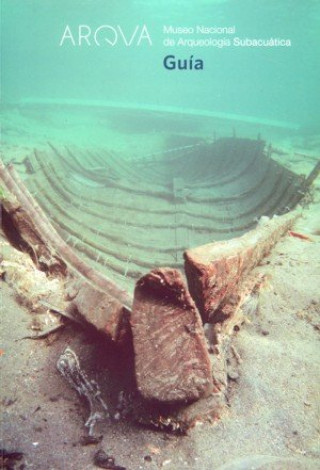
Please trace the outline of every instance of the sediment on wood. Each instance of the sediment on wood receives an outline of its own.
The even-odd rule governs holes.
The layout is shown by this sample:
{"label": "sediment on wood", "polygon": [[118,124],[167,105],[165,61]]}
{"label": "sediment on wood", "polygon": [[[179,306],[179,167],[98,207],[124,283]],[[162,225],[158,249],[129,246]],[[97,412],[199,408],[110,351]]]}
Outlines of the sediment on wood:
{"label": "sediment on wood", "polygon": [[234,310],[239,304],[239,294],[243,283],[252,270],[270,251],[275,244],[292,226],[299,214],[295,213],[274,217],[262,225],[240,237],[226,241],[211,243],[184,252],[185,268],[189,290],[200,312],[204,323],[208,322],[212,323],[221,322],[232,314]]}
{"label": "sediment on wood", "polygon": [[31,257],[38,269],[54,274],[58,274],[65,275],[67,268],[63,260],[47,246],[40,230],[26,208],[22,206],[18,199],[11,193],[6,191],[1,198],[2,212],[1,223],[3,229],[8,239],[14,246],[22,251],[26,251]]}
{"label": "sediment on wood", "polygon": [[52,254],[62,259],[65,264],[70,268],[82,276],[98,290],[109,293],[110,296],[117,298],[125,305],[130,308],[132,300],[128,293],[120,288],[108,278],[97,271],[80,259],[71,248],[60,236],[50,222],[38,204],[22,182],[12,166],[6,167],[0,159],[0,177],[6,188],[16,199],[23,209],[31,219],[39,234],[41,234],[41,238]]}
{"label": "sediment on wood", "polygon": [[68,310],[81,316],[87,322],[94,326],[100,332],[106,335],[112,341],[120,345],[129,338],[130,332],[129,317],[130,313],[126,307],[117,299],[106,292],[101,292],[82,279],[70,281],[67,288],[67,297],[70,302]]}
{"label": "sediment on wood", "polygon": [[131,321],[135,359],[136,377],[138,388],[144,398],[164,403],[178,403],[196,400],[211,393],[212,389],[212,379],[211,366],[200,316],[179,272],[170,268],[163,268],[153,270],[138,281],[136,286]]}

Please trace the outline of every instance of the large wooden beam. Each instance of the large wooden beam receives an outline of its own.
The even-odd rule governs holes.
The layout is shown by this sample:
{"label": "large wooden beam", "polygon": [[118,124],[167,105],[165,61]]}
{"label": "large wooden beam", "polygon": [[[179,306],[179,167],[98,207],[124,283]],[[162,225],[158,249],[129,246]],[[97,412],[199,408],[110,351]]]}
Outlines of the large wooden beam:
{"label": "large wooden beam", "polygon": [[225,241],[206,244],[185,252],[185,268],[190,292],[201,314],[204,323],[213,323],[222,322],[233,313],[238,303],[237,297],[246,278],[250,273],[270,251],[275,244],[292,226],[298,215],[296,211],[286,215],[275,217],[240,237]]}
{"label": "large wooden beam", "polygon": [[185,403],[196,400],[210,393],[213,387],[210,359],[208,353],[200,316],[179,272],[169,268],[160,268],[152,271],[138,281],[136,286],[131,321],[135,359],[136,377],[138,388],[144,398],[164,403]]}

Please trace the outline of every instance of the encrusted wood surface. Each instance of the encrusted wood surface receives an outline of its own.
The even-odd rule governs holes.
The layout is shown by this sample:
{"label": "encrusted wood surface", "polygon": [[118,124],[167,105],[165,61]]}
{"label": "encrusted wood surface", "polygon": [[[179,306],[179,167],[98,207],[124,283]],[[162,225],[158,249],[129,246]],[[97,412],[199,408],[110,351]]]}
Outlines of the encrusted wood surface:
{"label": "encrusted wood surface", "polygon": [[69,308],[72,312],[76,308],[76,313],[80,314],[82,318],[95,327],[99,331],[107,335],[109,339],[115,342],[119,342],[128,334],[129,324],[128,320],[129,312],[120,301],[106,292],[102,292],[96,289],[85,281],[79,279],[71,283],[68,287],[67,296],[71,302]]}
{"label": "encrusted wood surface", "polygon": [[[12,165],[5,167],[0,159],[0,178],[5,187],[11,195],[15,197],[20,206],[28,215],[36,232],[40,237],[42,242],[47,246],[50,253],[62,260],[69,268],[84,278],[98,290],[110,293],[108,294],[120,300],[125,306],[130,307],[132,300],[130,295],[125,290],[121,289],[111,280],[90,266],[79,257],[69,245],[65,242],[52,225],[45,213],[30,193],[15,171]],[[30,247],[34,249],[37,247]]]}
{"label": "encrusted wood surface", "polygon": [[49,248],[44,241],[41,231],[32,218],[26,208],[22,207],[20,203],[12,193],[6,191],[1,200],[1,225],[4,232],[11,243],[18,248],[28,252],[38,269],[44,270],[54,274],[66,274],[66,265],[61,258],[54,253]]}
{"label": "encrusted wood surface", "polygon": [[29,192],[12,167],[5,167],[0,160],[0,179],[4,187],[5,192],[1,199],[1,203],[9,217],[8,222],[12,225],[24,244],[23,248],[30,253],[38,268],[51,272],[58,273],[66,277],[79,279],[77,288],[74,293],[70,309],[75,308],[85,319],[99,330],[103,332],[113,341],[118,341],[128,329],[128,311],[132,301],[131,296],[117,285],[87,264],[75,254],[73,249],[65,243],[52,225],[50,221]]}
{"label": "encrusted wood surface", "polygon": [[169,268],[155,269],[139,280],[136,286],[131,321],[135,354],[136,378],[139,390],[145,399],[167,403],[190,402],[208,394],[212,391],[212,378],[211,367],[200,316],[179,272]]}
{"label": "encrusted wood surface", "polygon": [[267,255],[279,238],[291,228],[297,216],[295,212],[286,215],[272,218],[255,229],[238,238],[226,241],[207,244],[185,252],[185,271],[187,276],[189,289],[192,296],[196,303],[204,322],[220,322],[233,313],[233,306],[239,306],[239,290],[246,277],[254,267],[258,265],[262,258]]}

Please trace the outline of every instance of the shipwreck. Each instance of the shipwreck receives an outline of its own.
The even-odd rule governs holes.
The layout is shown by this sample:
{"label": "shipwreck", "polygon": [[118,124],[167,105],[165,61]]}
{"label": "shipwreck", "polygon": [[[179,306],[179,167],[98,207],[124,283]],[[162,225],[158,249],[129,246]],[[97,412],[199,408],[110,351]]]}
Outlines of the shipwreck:
{"label": "shipwreck", "polygon": [[255,140],[232,137],[209,142],[197,141],[141,158],[134,159],[103,149],[88,150],[49,143],[45,149],[36,149],[25,157],[23,181],[12,164],[0,164],[2,220],[3,230],[13,245],[30,254],[36,266],[50,276],[58,276],[64,280],[65,294],[60,308],[100,331],[116,349],[131,343],[134,356],[136,387],[134,420],[166,429],[184,432],[198,419],[218,419],[226,406],[231,356],[237,361],[237,354],[232,348],[232,337],[243,321],[246,309],[259,289],[261,278],[255,269],[279,238],[290,230],[298,214],[296,207],[302,201],[320,170],[319,162],[308,177],[298,176],[272,159],[272,148],[259,138]]}

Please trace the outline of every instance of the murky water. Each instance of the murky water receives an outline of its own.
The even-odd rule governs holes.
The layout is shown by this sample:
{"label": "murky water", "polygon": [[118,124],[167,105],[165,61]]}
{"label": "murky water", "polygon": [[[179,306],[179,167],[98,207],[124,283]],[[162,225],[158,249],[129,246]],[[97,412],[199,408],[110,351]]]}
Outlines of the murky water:
{"label": "murky water", "polygon": [[[261,217],[284,214],[294,208],[306,191],[305,180],[320,158],[320,0],[15,0],[1,0],[1,45],[2,159],[13,166],[46,215],[49,235],[66,241],[74,254],[132,296],[136,281],[155,267],[164,266],[183,270],[183,251],[211,242],[237,237],[256,226]],[[243,455],[253,464],[257,453],[270,455],[271,463],[281,457],[309,459],[309,468],[317,468],[316,438],[317,342],[319,303],[319,178],[308,196],[308,205],[290,237],[285,238],[261,268],[266,277],[258,313],[237,337],[243,362],[240,381],[233,384],[229,416],[215,426],[194,429],[185,441],[164,440],[160,435],[112,423],[105,428],[105,444],[127,468],[163,468],[214,468]],[[4,327],[0,343],[4,385],[1,391],[1,404],[5,409],[0,446],[25,453],[28,468],[69,468],[88,468],[93,456],[77,444],[85,410],[69,408],[78,400],[54,374],[57,362],[66,345],[75,344],[81,360],[87,360],[88,378],[98,364],[97,378],[107,396],[112,388],[112,377],[123,374],[118,358],[110,354],[113,365],[107,374],[109,357],[105,345],[87,344],[87,333],[80,334],[71,326],[53,343],[28,341],[30,330],[40,331],[34,304],[38,297],[62,294],[61,282],[35,270],[28,257],[23,258],[1,241],[4,259],[1,275],[7,281],[0,302]],[[9,189],[0,180],[0,198],[5,198]],[[30,314],[18,307],[15,296],[28,307]],[[241,468],[247,462],[238,460],[231,468]]]}
{"label": "murky water", "polygon": [[[103,1],[77,1],[3,0],[2,9],[3,120],[2,135],[5,162],[13,162],[61,235],[96,267],[127,284],[127,277],[135,280],[147,270],[158,265],[182,267],[184,250],[198,245],[239,235],[253,227],[261,216],[283,213],[294,207],[293,195],[302,188],[292,185],[288,178],[281,182],[276,176],[270,177],[270,165],[257,158],[259,152],[276,159],[290,170],[308,175],[317,160],[320,144],[318,131],[320,66],[317,59],[319,55],[320,4],[310,1],[307,5],[297,1],[212,1],[185,2]],[[252,144],[260,149],[251,157],[252,149],[241,149],[241,138],[266,141],[266,145]],[[240,138],[222,150],[219,138]],[[214,141],[220,149],[215,151]]]}
{"label": "murky water", "polygon": [[[270,1],[238,0],[156,1],[122,0],[118,1],[86,0],[78,1],[2,0],[2,99],[4,103],[35,104],[93,103],[103,110],[103,105],[113,103],[125,106],[161,108],[166,107],[195,109],[242,118],[253,117],[255,122],[260,120],[279,121],[313,130],[319,125],[319,99],[318,86],[320,78],[319,52],[320,6],[318,1],[301,2],[297,0]],[[81,120],[89,137],[95,124],[88,122],[87,113],[80,105],[77,113],[67,119],[60,109],[60,125],[65,125],[70,129]],[[173,55],[175,64],[186,60],[189,69],[190,57],[194,68],[197,60],[203,60],[203,70],[168,70],[163,63],[167,55]],[[250,46],[252,40],[260,40],[262,45]],[[291,45],[275,45],[277,41],[281,44],[288,40]]]}

